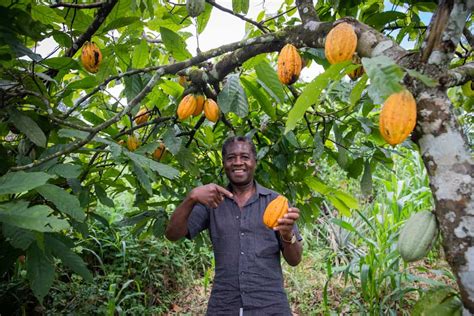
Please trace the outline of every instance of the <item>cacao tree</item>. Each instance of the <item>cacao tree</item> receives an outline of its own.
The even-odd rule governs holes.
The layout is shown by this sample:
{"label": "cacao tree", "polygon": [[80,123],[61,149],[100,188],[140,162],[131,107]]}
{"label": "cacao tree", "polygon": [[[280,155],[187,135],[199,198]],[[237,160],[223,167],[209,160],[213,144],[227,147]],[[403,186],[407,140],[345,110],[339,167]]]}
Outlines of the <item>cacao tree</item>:
{"label": "cacao tree", "polygon": [[[264,10],[254,21],[247,16],[250,0],[234,0],[225,4],[213,0],[195,1],[108,0],[92,3],[21,1],[3,1],[0,5],[0,202],[0,275],[4,275],[21,254],[26,256],[27,271],[32,290],[41,301],[54,281],[55,258],[89,281],[93,277],[81,258],[73,249],[78,238],[87,235],[89,221],[103,220],[94,210],[98,203],[113,207],[116,194],[126,191],[135,194],[133,217],[139,233],[162,235],[168,214],[189,189],[200,183],[223,182],[219,150],[224,139],[231,134],[248,134],[256,140],[260,163],[257,179],[284,194],[301,209],[303,220],[310,221],[315,217],[321,200],[325,199],[347,217],[358,201],[340,188],[328,188],[318,178],[318,160],[323,159],[347,172],[347,176],[360,180],[362,194],[373,195],[371,173],[378,166],[391,164],[391,157],[398,149],[386,144],[378,129],[378,119],[382,103],[391,95],[407,88],[417,103],[417,123],[413,134],[401,146],[420,151],[428,173],[446,257],[456,277],[466,312],[474,313],[474,237],[473,166],[470,135],[474,75],[472,21],[473,1],[336,1],[285,0],[277,14],[267,15]],[[247,21],[245,39],[205,51],[189,52],[185,39],[204,33],[210,17],[217,10],[227,12],[230,17]],[[281,84],[276,73],[278,54],[287,43],[297,48],[306,65],[319,64],[324,70],[309,82],[298,80],[289,86]],[[356,55],[363,67],[350,61],[329,64],[324,53],[326,35],[341,22],[350,25],[357,36]],[[184,97],[191,94],[205,96],[210,106],[205,114],[186,102],[183,116],[176,110]],[[35,48],[46,40],[55,45],[47,55],[39,55]],[[415,44],[413,49],[402,48],[408,39]],[[342,31],[341,44],[348,40]]]}

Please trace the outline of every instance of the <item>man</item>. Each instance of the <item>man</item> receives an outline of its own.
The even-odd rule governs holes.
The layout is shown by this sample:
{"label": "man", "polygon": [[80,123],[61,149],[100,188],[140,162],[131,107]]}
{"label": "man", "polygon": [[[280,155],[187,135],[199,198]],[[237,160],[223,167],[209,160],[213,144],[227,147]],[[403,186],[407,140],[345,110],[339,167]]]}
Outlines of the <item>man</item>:
{"label": "man", "polygon": [[186,236],[191,239],[205,229],[209,230],[215,258],[215,276],[207,311],[207,315],[292,315],[283,286],[283,279],[280,261],[280,250],[285,260],[294,267],[301,261],[302,249],[301,238],[295,223],[299,216],[299,209],[291,207],[285,217],[279,220],[279,225],[272,230],[263,225],[263,213],[266,207],[279,194],[258,184],[254,179],[256,164],[256,150],[252,141],[248,138],[240,136],[227,139],[222,148],[223,166],[229,181],[227,189],[212,183],[193,189],[176,209],[172,215],[166,230],[166,238],[174,241]]}

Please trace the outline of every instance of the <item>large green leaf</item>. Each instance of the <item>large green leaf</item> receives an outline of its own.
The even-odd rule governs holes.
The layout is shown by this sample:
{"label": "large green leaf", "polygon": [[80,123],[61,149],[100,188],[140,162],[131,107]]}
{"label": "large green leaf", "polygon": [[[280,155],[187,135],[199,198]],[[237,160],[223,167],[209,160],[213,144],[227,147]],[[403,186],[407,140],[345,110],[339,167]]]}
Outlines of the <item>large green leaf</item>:
{"label": "large green leaf", "polygon": [[29,138],[32,142],[38,146],[42,147],[46,147],[47,138],[44,133],[38,125],[33,119],[17,110],[11,109],[8,111],[10,116],[10,120],[16,128],[17,128]]}
{"label": "large green leaf", "polygon": [[86,281],[91,282],[93,281],[93,277],[91,273],[87,268],[84,262],[79,255],[75,253],[61,241],[48,234],[45,239],[46,247],[51,248],[52,252],[54,256],[59,258],[64,264],[76,273],[83,277]]}
{"label": "large green leaf", "polygon": [[80,67],[76,60],[72,58],[68,57],[51,57],[53,58],[46,59],[42,61],[42,63],[54,69],[59,69],[63,70],[72,69],[79,69]]}
{"label": "large green leaf", "polygon": [[139,45],[136,45],[133,51],[132,58],[132,68],[142,68],[146,66],[147,65],[149,56],[148,47],[146,40],[142,39]]}
{"label": "large green leaf", "polygon": [[204,30],[207,25],[210,18],[213,6],[208,3],[205,4],[205,9],[197,18],[197,30],[198,34],[201,34]]}
{"label": "large green leaf", "polygon": [[51,202],[62,212],[69,215],[76,220],[80,222],[83,222],[85,218],[85,214],[83,210],[80,206],[79,201],[76,196],[70,194],[61,188],[57,186],[50,184],[46,184],[35,189],[35,190],[41,194],[45,199]]}
{"label": "large green leaf", "polygon": [[11,194],[24,192],[33,189],[46,183],[53,176],[43,172],[29,172],[19,171],[17,172],[11,172],[6,174],[0,178],[0,195],[5,194]]}
{"label": "large green leaf", "polygon": [[48,173],[53,173],[61,177],[66,178],[76,178],[80,175],[81,171],[81,166],[73,164],[69,164],[65,163],[67,164],[59,164],[55,165],[48,169]]}
{"label": "large green leaf", "polygon": [[105,26],[100,32],[104,34],[111,30],[117,29],[140,21],[140,17],[121,17],[112,21]]}
{"label": "large green leaf", "polygon": [[129,157],[132,161],[136,163],[143,168],[148,168],[167,178],[172,179],[178,176],[179,172],[175,169],[169,166],[155,161],[151,159],[144,156],[140,155],[127,151],[124,151],[125,155]]}
{"label": "large green leaf", "polygon": [[379,104],[383,103],[386,98],[392,94],[401,91],[403,88],[400,83],[404,75],[403,71],[393,60],[386,56],[378,56],[371,58],[362,58],[362,63],[365,70],[370,79],[370,84],[368,89],[369,95],[374,102],[374,103]]}
{"label": "large green leaf", "polygon": [[109,198],[106,191],[102,185],[98,183],[97,182],[94,186],[96,195],[99,200],[101,204],[111,207],[114,207],[115,205],[113,200]]}
{"label": "large green leaf", "polygon": [[248,13],[249,7],[249,0],[232,0],[232,4],[233,12],[236,13],[243,13],[244,15]]}
{"label": "large green leaf", "polygon": [[285,94],[284,87],[279,80],[276,71],[270,66],[268,62],[264,61],[256,65],[255,69],[257,76],[259,82],[266,91],[279,103],[283,103],[285,98]]}
{"label": "large green leaf", "polygon": [[150,196],[153,194],[151,185],[150,180],[148,176],[142,168],[136,163],[132,160],[131,163],[132,165],[132,169],[137,178],[139,182],[145,190]]}
{"label": "large green leaf", "polygon": [[20,228],[9,224],[3,223],[2,229],[2,233],[4,237],[8,239],[10,244],[14,247],[19,249],[26,250],[35,239],[35,235],[32,231]]}
{"label": "large green leaf", "polygon": [[69,228],[69,224],[66,220],[60,219],[52,215],[53,211],[51,208],[46,205],[35,205],[31,207],[28,207],[28,202],[21,200],[16,201],[3,204],[0,204],[0,221],[17,227],[42,232],[49,232],[58,231]]}
{"label": "large green leaf", "polygon": [[53,262],[53,258],[49,254],[45,254],[34,242],[29,248],[26,254],[28,258],[27,263],[27,277],[30,283],[31,288],[34,294],[41,303],[52,285],[54,280],[54,271],[55,267]]}
{"label": "large green leaf", "polygon": [[248,112],[248,106],[247,97],[243,88],[240,83],[239,76],[237,75],[230,75],[227,77],[227,81],[222,90],[217,97],[217,102],[221,110],[225,113],[233,112],[237,114],[238,116],[243,117],[247,116]]}
{"label": "large green leaf", "polygon": [[180,61],[193,57],[186,48],[186,44],[183,38],[177,33],[169,29],[164,27],[160,27],[161,38],[162,38],[164,44],[167,49],[176,60]]}
{"label": "large green leaf", "polygon": [[295,128],[297,123],[302,119],[308,107],[318,102],[321,93],[328,85],[331,80],[340,80],[345,74],[343,70],[351,62],[341,63],[332,65],[323,73],[319,75],[310,83],[306,86],[288,115],[288,119],[286,123],[285,133]]}
{"label": "large green leaf", "polygon": [[261,106],[265,113],[271,117],[272,119],[276,119],[276,110],[265,93],[259,89],[255,80],[253,80],[249,77],[241,76],[240,80],[243,85],[250,95],[256,99]]}
{"label": "large green leaf", "polygon": [[317,192],[323,195],[327,194],[331,192],[331,190],[328,186],[324,184],[320,181],[314,177],[311,176],[304,179],[304,184],[305,182],[308,186],[308,187]]}
{"label": "large green leaf", "polygon": [[364,172],[360,181],[361,191],[363,195],[368,196],[372,195],[372,179],[371,168],[370,164],[368,160],[366,160],[364,168]]}
{"label": "large green leaf", "polygon": [[89,76],[82,79],[71,82],[66,88],[66,90],[71,90],[86,89],[95,87],[99,84],[98,83],[96,78],[92,76]]}

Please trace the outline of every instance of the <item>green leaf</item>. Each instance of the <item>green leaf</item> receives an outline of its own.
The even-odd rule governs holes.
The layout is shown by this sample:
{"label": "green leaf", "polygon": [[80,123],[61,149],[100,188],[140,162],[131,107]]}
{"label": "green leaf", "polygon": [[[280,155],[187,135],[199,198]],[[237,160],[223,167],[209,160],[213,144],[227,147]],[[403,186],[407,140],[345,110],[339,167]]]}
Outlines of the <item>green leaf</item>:
{"label": "green leaf", "polygon": [[186,48],[186,44],[184,40],[180,35],[169,29],[164,27],[160,27],[161,37],[166,48],[176,60],[180,61],[193,57]]}
{"label": "green leaf", "polygon": [[138,180],[147,193],[151,196],[153,195],[152,189],[149,177],[147,175],[143,169],[137,164],[135,162],[131,161],[132,167],[132,169]]}
{"label": "green leaf", "polygon": [[402,20],[406,18],[406,14],[401,12],[395,11],[387,11],[383,12],[378,12],[369,16],[370,17],[366,18],[364,22],[369,25],[377,29],[379,29],[386,25],[386,24],[397,20],[400,19]]}
{"label": "green leaf", "polygon": [[146,40],[142,39],[140,42],[140,44],[135,46],[133,51],[132,58],[132,68],[136,69],[145,67],[148,63],[149,52],[148,47]]}
{"label": "green leaf", "polygon": [[365,70],[370,79],[370,84],[368,89],[369,95],[376,104],[382,104],[386,98],[392,94],[401,91],[403,88],[400,82],[405,74],[402,70],[393,60],[386,56],[378,56],[371,58],[362,58],[362,63]]}
{"label": "green leaf", "polygon": [[354,107],[360,99],[363,91],[364,91],[365,87],[368,80],[368,75],[364,74],[351,90],[350,97],[349,96],[351,107]]}
{"label": "green leaf", "polygon": [[117,29],[140,21],[140,17],[121,17],[112,21],[103,28],[99,33],[104,34],[111,30]]}
{"label": "green leaf", "polygon": [[17,227],[42,232],[47,232],[58,231],[69,228],[69,225],[66,220],[60,219],[50,214],[54,211],[46,205],[36,205],[28,208],[28,202],[20,200],[3,204],[0,204],[0,221]]}
{"label": "green leaf", "polygon": [[15,109],[11,109],[8,111],[10,116],[9,120],[12,122],[15,127],[23,133],[35,144],[40,147],[45,148],[47,144],[47,139],[44,133],[34,120],[28,116]]}
{"label": "green leaf", "polygon": [[275,120],[276,118],[276,110],[275,108],[269,100],[265,93],[260,90],[255,81],[250,79],[250,77],[247,77],[241,76],[240,80],[243,85],[249,94],[250,96],[254,97],[261,106],[265,113]]}
{"label": "green leaf", "polygon": [[285,133],[295,128],[297,123],[302,119],[308,107],[318,102],[322,90],[326,88],[331,80],[340,80],[345,74],[343,70],[351,62],[345,62],[332,65],[323,73],[317,76],[312,82],[307,85],[288,114],[288,118],[285,129]]}
{"label": "green leaf", "polygon": [[165,145],[167,149],[168,150],[174,155],[176,155],[179,151],[181,147],[182,143],[182,137],[176,137],[174,130],[172,128],[168,128],[162,137]]}
{"label": "green leaf", "polygon": [[164,79],[160,82],[159,86],[165,93],[172,96],[177,99],[181,96],[184,90],[184,89],[179,83],[169,80]]}
{"label": "green leaf", "polygon": [[68,70],[69,69],[79,69],[80,67],[76,60],[72,58],[68,57],[51,57],[53,58],[46,59],[42,61],[43,64],[50,67],[54,69]]}
{"label": "green leaf", "polygon": [[54,268],[53,258],[49,255],[45,254],[37,245],[35,242],[29,248],[26,255],[28,257],[27,264],[27,277],[30,283],[30,286],[34,294],[38,300],[42,303],[43,299],[49,291],[53,283],[54,279]]}
{"label": "green leaf", "polygon": [[336,197],[332,195],[327,195],[326,198],[336,207],[340,214],[344,216],[349,217],[351,216],[350,208],[343,202]]}
{"label": "green leaf", "polygon": [[92,76],[89,76],[82,79],[75,81],[74,81],[67,86],[66,89],[67,90],[71,90],[86,89],[95,87],[99,84],[98,83],[96,78]]}
{"label": "green leaf", "polygon": [[452,316],[457,315],[461,316],[462,312],[462,304],[457,295],[455,291],[451,287],[447,286],[439,286],[428,290],[418,301],[414,306],[411,312],[411,315],[416,316],[430,315],[441,316]]}
{"label": "green leaf", "polygon": [[410,76],[415,78],[419,80],[429,87],[436,87],[437,85],[437,81],[415,70],[409,69],[405,69],[405,70],[409,75]]}
{"label": "green leaf", "polygon": [[57,14],[55,10],[44,5],[32,5],[31,8],[31,14],[32,18],[44,24],[47,24],[64,23],[64,18],[61,16]]}
{"label": "green leaf", "polygon": [[103,187],[103,186],[97,183],[94,186],[96,195],[99,200],[101,204],[106,205],[104,206],[114,207],[114,201],[108,197],[106,191]]}
{"label": "green leaf", "polygon": [[321,134],[319,131],[316,131],[314,137],[313,141],[314,145],[313,154],[313,159],[317,162],[323,153],[325,147],[322,141]]}
{"label": "green leaf", "polygon": [[249,0],[232,0],[232,5],[234,14],[235,13],[243,13],[244,15],[248,13],[249,7]]}
{"label": "green leaf", "polygon": [[32,231],[24,229],[11,225],[4,223],[2,228],[2,232],[3,236],[7,239],[12,246],[19,249],[26,250],[35,239],[35,235]]}
{"label": "green leaf", "polygon": [[52,250],[53,255],[59,258],[63,263],[65,265],[79,275],[83,277],[86,281],[91,282],[93,281],[93,277],[91,273],[87,268],[84,262],[79,255],[75,253],[68,247],[64,243],[50,235],[46,235],[45,242],[46,246]]}
{"label": "green leaf", "polygon": [[80,206],[79,201],[76,196],[70,194],[61,188],[57,186],[50,184],[46,184],[35,189],[35,190],[41,194],[45,199],[51,202],[62,212],[70,216],[74,219],[80,222],[83,222],[85,218],[85,214],[83,210]]}
{"label": "green leaf", "polygon": [[221,110],[225,113],[234,112],[240,117],[245,117],[248,113],[248,108],[247,97],[243,88],[240,84],[240,81],[238,75],[230,75],[227,77],[227,81],[222,90],[217,97],[217,102]]}
{"label": "green leaf", "polygon": [[124,151],[125,155],[127,156],[140,166],[143,168],[148,168],[167,178],[171,179],[175,178],[180,174],[177,170],[169,166],[155,161],[151,159],[144,156],[140,155],[127,151]]}
{"label": "green leaf", "polygon": [[53,176],[43,172],[29,172],[19,171],[17,172],[11,172],[6,174],[0,178],[0,195],[5,194],[11,194],[24,192],[35,188],[44,184],[51,178],[53,178]]}
{"label": "green leaf", "polygon": [[345,205],[351,209],[360,209],[360,207],[356,198],[349,194],[345,192],[337,190],[334,190],[334,196],[336,197],[344,203]]}
{"label": "green leaf", "polygon": [[338,218],[333,218],[332,217],[331,222],[351,232],[357,233],[357,231],[354,227],[353,225],[352,225],[348,222]]}
{"label": "green leaf", "polygon": [[306,183],[310,189],[319,193],[323,195],[325,195],[331,192],[332,190],[327,186],[314,177],[311,176],[304,179],[304,183]]}
{"label": "green leaf", "polygon": [[285,94],[284,87],[279,80],[276,71],[270,66],[268,62],[264,61],[256,65],[255,69],[257,76],[259,82],[266,91],[279,103],[283,103],[285,98]]}
{"label": "green leaf", "polygon": [[370,164],[368,160],[365,160],[364,172],[360,181],[361,191],[363,195],[368,196],[372,195],[372,177]]}
{"label": "green leaf", "polygon": [[205,9],[197,18],[197,33],[200,34],[202,33],[207,25],[210,18],[213,6],[208,3],[205,4]]}
{"label": "green leaf", "polygon": [[137,95],[141,92],[145,85],[144,84],[140,75],[141,74],[136,74],[134,75],[125,77],[124,80],[125,87],[124,92],[128,102],[129,102]]}

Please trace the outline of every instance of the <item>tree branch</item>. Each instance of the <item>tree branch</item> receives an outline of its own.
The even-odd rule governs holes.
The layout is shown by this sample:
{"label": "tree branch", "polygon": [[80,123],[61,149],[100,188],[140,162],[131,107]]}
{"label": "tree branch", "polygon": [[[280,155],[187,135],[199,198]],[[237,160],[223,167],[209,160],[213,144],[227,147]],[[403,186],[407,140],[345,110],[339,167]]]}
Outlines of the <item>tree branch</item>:
{"label": "tree branch", "polygon": [[450,87],[462,85],[467,82],[474,80],[474,62],[471,62],[459,67],[448,70],[447,74],[446,74],[439,78],[439,82],[442,86],[446,87]]}
{"label": "tree branch", "polygon": [[312,21],[319,21],[319,18],[313,4],[313,0],[296,0],[296,4],[303,24],[305,24]]}
{"label": "tree branch", "polygon": [[49,6],[51,8],[56,8],[63,7],[81,9],[86,9],[97,8],[102,6],[107,3],[105,2],[99,2],[88,4],[67,3],[62,2],[58,2]]}
{"label": "tree branch", "polygon": [[469,30],[467,27],[464,27],[463,30],[463,34],[466,38],[468,42],[471,47],[471,49],[474,49],[474,36]]}

